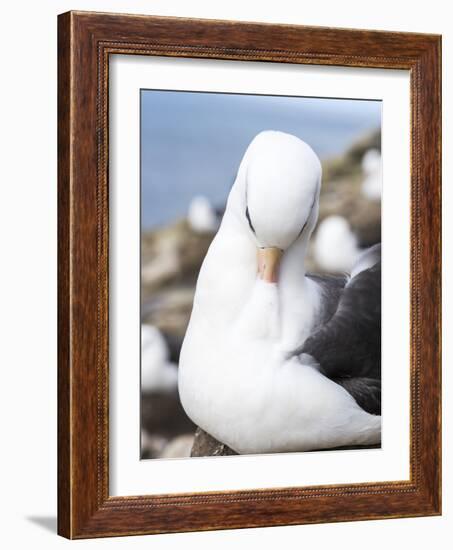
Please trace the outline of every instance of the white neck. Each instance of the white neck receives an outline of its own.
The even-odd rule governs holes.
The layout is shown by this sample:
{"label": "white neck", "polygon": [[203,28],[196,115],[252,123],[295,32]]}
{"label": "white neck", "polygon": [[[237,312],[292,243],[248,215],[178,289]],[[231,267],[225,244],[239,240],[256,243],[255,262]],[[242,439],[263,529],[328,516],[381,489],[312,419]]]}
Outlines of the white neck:
{"label": "white neck", "polygon": [[281,331],[282,347],[290,351],[301,345],[310,333],[316,319],[320,304],[320,291],[318,286],[305,276],[305,257],[308,246],[309,236],[308,231],[307,234],[298,239],[283,255],[279,278],[279,292],[281,308]]}
{"label": "white neck", "polygon": [[314,323],[319,305],[319,295],[317,286],[305,277],[304,260],[308,243],[309,232],[301,236],[283,255],[278,285],[266,283],[257,279],[257,249],[242,218],[227,210],[219,230],[205,258],[198,280],[192,317],[197,319],[196,325],[202,330],[219,335],[234,325],[237,334],[244,338],[264,338],[273,340],[288,351],[298,347],[308,335]]}

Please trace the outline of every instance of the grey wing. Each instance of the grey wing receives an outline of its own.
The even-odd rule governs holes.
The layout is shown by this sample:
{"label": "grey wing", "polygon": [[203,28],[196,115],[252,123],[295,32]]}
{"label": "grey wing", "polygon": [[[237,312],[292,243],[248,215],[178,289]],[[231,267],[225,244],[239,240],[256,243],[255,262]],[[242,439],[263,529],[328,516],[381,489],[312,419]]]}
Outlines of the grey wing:
{"label": "grey wing", "polygon": [[310,355],[319,366],[320,371],[326,376],[345,388],[363,409],[374,414],[380,414],[381,408],[381,266],[380,247],[374,247],[358,260],[359,265],[353,270],[355,274],[343,289],[335,312],[328,321],[312,334],[296,353]]}

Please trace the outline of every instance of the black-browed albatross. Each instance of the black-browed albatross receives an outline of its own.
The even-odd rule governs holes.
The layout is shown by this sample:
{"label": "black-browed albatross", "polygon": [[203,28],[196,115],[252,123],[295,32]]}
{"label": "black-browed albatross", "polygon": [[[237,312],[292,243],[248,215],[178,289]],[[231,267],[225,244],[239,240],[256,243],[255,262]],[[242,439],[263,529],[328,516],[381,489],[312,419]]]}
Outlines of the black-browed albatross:
{"label": "black-browed albatross", "polygon": [[208,251],[199,274],[191,317],[181,352],[179,372],[179,389],[182,405],[191,419],[208,433],[240,454],[313,450],[351,445],[371,445],[380,443],[380,251],[378,246],[364,254],[347,279],[306,275],[304,261],[310,236],[317,221],[321,180],[321,165],[314,151],[299,138],[282,132],[266,131],[257,135],[246,150],[229,197],[222,223]]}

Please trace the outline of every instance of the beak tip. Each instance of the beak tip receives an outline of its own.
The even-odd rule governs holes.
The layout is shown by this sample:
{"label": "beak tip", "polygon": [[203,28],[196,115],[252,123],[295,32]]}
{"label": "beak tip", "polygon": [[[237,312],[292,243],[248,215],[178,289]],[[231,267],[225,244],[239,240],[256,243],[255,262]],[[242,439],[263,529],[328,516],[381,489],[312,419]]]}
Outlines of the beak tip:
{"label": "beak tip", "polygon": [[275,284],[278,283],[278,279],[280,263],[283,252],[282,250],[276,247],[264,247],[258,249],[257,253],[258,255],[258,274],[259,278],[266,282]]}

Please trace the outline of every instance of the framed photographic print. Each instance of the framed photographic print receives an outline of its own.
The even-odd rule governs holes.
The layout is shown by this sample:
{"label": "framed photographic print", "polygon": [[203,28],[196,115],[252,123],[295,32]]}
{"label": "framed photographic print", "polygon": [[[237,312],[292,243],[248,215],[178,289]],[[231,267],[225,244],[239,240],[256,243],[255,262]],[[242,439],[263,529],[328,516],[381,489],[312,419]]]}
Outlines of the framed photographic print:
{"label": "framed photographic print", "polygon": [[432,515],[441,514],[440,477],[440,175],[441,135],[440,37],[432,35],[79,12],[59,15],[59,362],[58,531],[67,538],[77,538]]}

